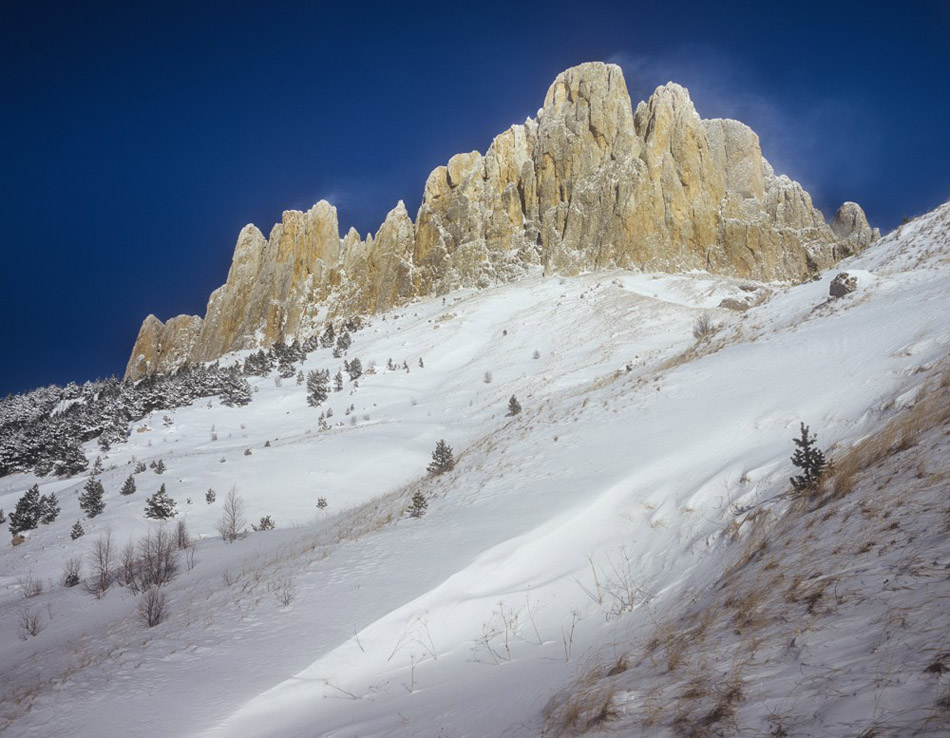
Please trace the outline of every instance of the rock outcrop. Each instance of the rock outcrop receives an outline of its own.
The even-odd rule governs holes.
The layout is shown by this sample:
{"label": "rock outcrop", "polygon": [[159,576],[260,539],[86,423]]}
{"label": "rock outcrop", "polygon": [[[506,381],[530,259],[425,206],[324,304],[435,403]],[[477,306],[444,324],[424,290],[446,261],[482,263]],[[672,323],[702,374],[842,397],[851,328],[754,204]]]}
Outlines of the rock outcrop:
{"label": "rock outcrop", "polygon": [[881,237],[878,229],[872,229],[863,210],[856,202],[845,202],[839,208],[831,224],[832,231],[838,240],[836,246],[835,255],[837,259],[844,258],[864,249],[871,243]]}
{"label": "rock outcrop", "polygon": [[611,267],[663,271],[701,270],[761,280],[800,280],[867,245],[874,236],[860,207],[846,202],[830,228],[800,185],[774,172],[762,156],[757,134],[736,120],[701,120],[684,88],[672,83],[660,87],[634,110],[619,66],[588,62],[561,73],[550,87],[538,116],[495,137],[484,156],[478,152],[458,154],[429,174],[415,223],[401,201],[387,216],[377,233],[363,239],[352,228],[341,240],[335,207],[322,200],[307,212],[287,211],[267,238],[251,224],[240,232],[227,282],[210,296],[205,318],[176,317],[164,325],[151,315],[143,323],[125,374],[130,379],[220,357],[227,352],[306,337],[321,329],[328,316],[378,313],[417,296],[513,281],[534,269],[563,275]]}
{"label": "rock outcrop", "polygon": [[832,298],[839,298],[856,291],[858,286],[858,281],[856,276],[850,275],[846,272],[841,272],[836,275],[829,285],[829,296]]}
{"label": "rock outcrop", "polygon": [[148,375],[168,373],[191,361],[192,354],[203,323],[202,318],[198,316],[176,316],[163,323],[153,315],[149,315],[143,322],[136,340],[134,349],[126,370],[126,377],[137,378]]}

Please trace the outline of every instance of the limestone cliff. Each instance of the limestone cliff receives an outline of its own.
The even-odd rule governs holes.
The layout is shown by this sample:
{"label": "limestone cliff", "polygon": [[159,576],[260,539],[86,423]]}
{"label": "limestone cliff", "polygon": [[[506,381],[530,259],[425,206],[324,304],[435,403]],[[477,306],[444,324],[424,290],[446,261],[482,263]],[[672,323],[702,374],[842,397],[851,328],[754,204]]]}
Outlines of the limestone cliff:
{"label": "limestone cliff", "polygon": [[341,240],[335,207],[322,200],[307,212],[287,211],[266,239],[258,228],[248,225],[240,232],[227,282],[210,296],[205,318],[180,317],[163,324],[151,315],[143,324],[126,371],[127,379],[170,371],[183,364],[212,360],[227,352],[306,337],[320,329],[327,316],[375,313],[417,296],[512,281],[534,268],[562,275],[609,267],[665,271],[700,270],[765,280],[799,280],[866,246],[875,236],[859,206],[845,202],[830,228],[800,185],[774,172],[762,156],[757,135],[738,121],[700,119],[685,89],[672,83],[660,87],[634,110],[619,66],[588,62],[561,73],[550,87],[538,116],[495,137],[487,151],[458,154],[429,175],[414,223],[401,201],[387,216],[377,233],[363,239],[352,229]]}

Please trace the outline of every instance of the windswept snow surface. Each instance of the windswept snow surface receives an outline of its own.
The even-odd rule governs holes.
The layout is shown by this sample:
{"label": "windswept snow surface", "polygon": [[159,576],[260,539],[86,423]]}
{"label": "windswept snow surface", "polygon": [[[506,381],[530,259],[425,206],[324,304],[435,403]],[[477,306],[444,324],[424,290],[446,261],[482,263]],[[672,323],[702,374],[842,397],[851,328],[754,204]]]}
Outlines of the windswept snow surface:
{"label": "windswept snow surface", "polygon": [[[701,275],[641,275],[617,272],[569,278],[544,278],[417,302],[374,320],[356,335],[348,355],[377,370],[331,394],[322,409],[311,409],[295,380],[253,379],[253,402],[242,409],[204,402],[138,423],[129,441],[105,456],[106,509],[76,542],[69,537],[85,477],[54,481],[21,475],[0,479],[0,507],[9,512],[31,483],[58,493],[63,511],[54,523],[31,532],[25,545],[0,549],[0,730],[11,736],[398,736],[537,735],[542,711],[552,694],[577,680],[587,657],[649,618],[651,609],[706,586],[722,574],[726,527],[744,510],[786,492],[793,438],[804,420],[825,449],[848,448],[914,399],[926,372],[947,355],[950,342],[950,208],[943,206],[839,266],[860,279],[857,293],[829,302],[830,273],[807,285],[775,286],[772,298],[742,314],[715,308],[723,298],[740,298],[751,283]],[[167,586],[169,618],[150,630],[136,617],[137,597],[115,585],[101,599],[58,583],[65,559],[87,554],[94,540],[109,531],[117,548],[147,532],[143,502],[164,482],[198,543],[192,568],[181,554],[179,576]],[[279,527],[226,545],[214,532],[224,498],[232,486],[243,499],[249,523],[271,514]],[[443,438],[455,449],[457,467],[441,477],[424,474],[434,443]],[[166,474],[139,473],[134,496],[117,494],[134,460],[165,460]],[[704,311],[721,326],[711,340],[696,342],[691,328]],[[303,371],[342,366],[323,348],[309,355]],[[33,637],[20,638],[23,612],[39,612],[43,630]],[[24,600],[19,584],[30,575],[44,582],[44,593]],[[404,514],[416,490],[429,499],[424,518]],[[515,417],[505,415],[512,393],[525,409]],[[329,430],[319,430],[318,415],[332,407]],[[204,503],[209,486],[218,492],[214,505]]]}

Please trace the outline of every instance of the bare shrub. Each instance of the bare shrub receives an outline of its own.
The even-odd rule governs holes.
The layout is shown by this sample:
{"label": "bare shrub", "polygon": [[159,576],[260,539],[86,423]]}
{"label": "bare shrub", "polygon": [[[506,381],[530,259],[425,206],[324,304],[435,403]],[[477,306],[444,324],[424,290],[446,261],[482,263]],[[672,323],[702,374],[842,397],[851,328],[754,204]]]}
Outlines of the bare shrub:
{"label": "bare shrub", "polygon": [[572,617],[571,623],[569,628],[562,627],[561,629],[563,646],[565,658],[565,662],[570,662],[573,648],[574,637],[577,624],[580,620],[580,611],[576,609],[572,609],[571,613]]}
{"label": "bare shrub", "polygon": [[247,522],[244,513],[244,504],[242,498],[236,494],[236,488],[232,487],[227,496],[222,514],[214,526],[224,541],[231,543],[245,535]]}
{"label": "bare shrub", "polygon": [[26,608],[20,612],[19,621],[19,631],[21,640],[26,640],[39,634],[43,628],[41,611],[33,608]]}
{"label": "bare shrub", "polygon": [[31,575],[26,577],[20,577],[18,580],[18,585],[21,591],[23,598],[29,598],[37,596],[42,593],[43,589],[42,581],[36,577]]}
{"label": "bare shrub", "polygon": [[607,555],[604,566],[598,568],[591,557],[588,558],[590,564],[593,580],[590,587],[578,580],[574,580],[595,603],[604,608],[605,616],[608,621],[619,617],[633,610],[637,603],[649,599],[649,595],[639,586],[634,577],[633,564],[625,547]]}
{"label": "bare shrub", "polygon": [[81,557],[70,557],[65,563],[62,578],[62,584],[66,587],[72,587],[78,585],[80,581],[82,561]]}
{"label": "bare shrub", "polygon": [[93,544],[89,557],[92,573],[92,579],[87,585],[89,589],[97,598],[101,598],[112,584],[114,577],[113,567],[115,563],[114,559],[115,553],[112,545],[111,532],[107,532],[99,536]]}
{"label": "bare shrub", "polygon": [[144,590],[153,586],[160,586],[170,581],[174,576],[178,568],[175,541],[170,531],[164,525],[154,529],[150,530],[144,538],[140,540],[138,547],[139,559],[138,573],[140,585],[140,589]]}
{"label": "bare shrub", "polygon": [[718,330],[719,326],[713,322],[709,313],[702,313],[697,319],[692,329],[693,336],[699,341],[707,340]]}
{"label": "bare shrub", "polygon": [[186,522],[183,518],[177,520],[176,527],[176,544],[178,549],[183,550],[188,548],[190,544],[190,538]]}
{"label": "bare shrub", "polygon": [[196,564],[197,541],[192,540],[186,550],[186,567],[188,571],[193,570]]}
{"label": "bare shrub", "polygon": [[288,576],[278,578],[272,586],[272,590],[278,603],[285,607],[290,605],[294,600],[296,596],[296,589],[294,580]]}
{"label": "bare shrub", "polygon": [[120,583],[136,594],[143,592],[153,586],[160,586],[170,581],[178,570],[176,539],[170,530],[163,525],[150,531],[136,545],[130,540],[123,549],[120,558]]}
{"label": "bare shrub", "polygon": [[138,614],[143,623],[150,628],[155,626],[162,622],[166,616],[166,599],[164,591],[158,586],[152,585],[142,595],[139,601],[137,609]]}
{"label": "bare shrub", "polygon": [[123,548],[120,555],[119,574],[119,581],[120,585],[128,588],[135,594],[139,594],[138,563],[138,559],[134,542],[130,539]]}
{"label": "bare shrub", "polygon": [[521,612],[505,605],[504,601],[499,601],[497,608],[492,611],[491,617],[482,627],[482,635],[476,647],[476,654],[483,649],[495,665],[512,660],[512,647],[516,639],[521,639],[520,633],[522,625],[520,618]]}

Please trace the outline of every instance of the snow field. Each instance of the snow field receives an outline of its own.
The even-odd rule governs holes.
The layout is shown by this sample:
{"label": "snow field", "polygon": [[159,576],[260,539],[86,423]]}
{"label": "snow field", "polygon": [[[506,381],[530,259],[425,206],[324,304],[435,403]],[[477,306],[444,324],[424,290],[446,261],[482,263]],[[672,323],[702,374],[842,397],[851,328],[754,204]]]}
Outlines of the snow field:
{"label": "snow field", "polygon": [[[660,276],[619,273],[535,279],[482,292],[465,292],[410,304],[356,333],[348,356],[378,370],[328,398],[334,426],[323,432],[295,380],[252,379],[254,401],[242,409],[202,403],[175,411],[167,428],[159,412],[105,459],[106,510],[75,543],[67,535],[78,514],[75,498],[86,478],[52,481],[21,475],[0,479],[0,505],[8,512],[33,480],[59,495],[63,512],[55,523],[32,532],[26,545],[0,550],[0,622],[5,726],[10,735],[210,735],[231,736],[534,735],[551,697],[565,688],[581,695],[610,650],[620,655],[655,631],[657,612],[673,624],[676,611],[724,574],[737,517],[786,491],[792,440],[801,420],[812,426],[822,447],[846,450],[914,400],[926,374],[947,353],[948,277],[945,253],[933,243],[946,207],[841,266],[859,275],[859,292],[826,304],[830,273],[814,283],[776,289],[770,300],[742,314],[714,309],[724,297],[741,297],[744,282],[699,275]],[[195,566],[167,585],[170,618],[151,630],[137,621],[134,596],[116,587],[102,599],[54,584],[65,560],[108,529],[119,544],[145,533],[144,499],[164,482],[199,543]],[[270,513],[280,527],[227,545],[213,531],[224,497],[233,485],[244,500],[249,522]],[[32,607],[51,608],[37,637],[20,640],[18,579],[31,574],[50,584]],[[454,447],[459,465],[447,475],[428,479],[423,471],[440,437]],[[133,459],[164,459],[169,471],[136,475],[139,491],[128,499],[117,494]],[[644,713],[644,700],[668,697],[660,690],[626,688],[610,709]],[[704,310],[724,325],[708,342],[697,344],[690,329]],[[429,498],[429,512],[418,521],[403,514],[415,489]],[[342,365],[323,348],[309,355],[303,371]],[[511,393],[525,406],[519,417],[504,414]],[[858,612],[847,632],[859,632],[868,620]],[[208,486],[219,493],[214,506],[203,502]],[[411,370],[386,371],[387,358]],[[835,724],[853,724],[855,706]],[[330,503],[325,514],[314,506],[321,495]]]}

